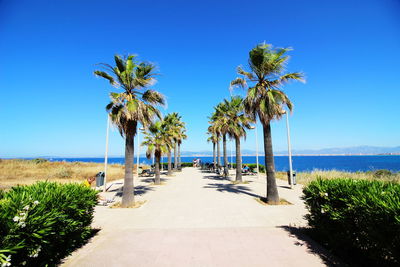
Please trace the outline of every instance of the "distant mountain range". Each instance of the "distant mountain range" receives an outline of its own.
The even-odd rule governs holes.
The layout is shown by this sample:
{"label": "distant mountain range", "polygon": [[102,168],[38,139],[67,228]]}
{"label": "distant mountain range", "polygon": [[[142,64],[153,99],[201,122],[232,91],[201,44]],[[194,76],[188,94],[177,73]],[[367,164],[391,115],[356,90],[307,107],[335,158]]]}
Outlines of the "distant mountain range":
{"label": "distant mountain range", "polygon": [[[327,148],[315,150],[308,149],[300,150],[295,149],[291,151],[293,155],[400,155],[400,146],[394,147],[386,147],[364,146],[358,146],[354,147],[334,148]],[[181,156],[212,156],[212,151],[200,151],[196,152],[184,151]],[[247,155],[248,156],[254,155],[256,154],[254,150],[243,149],[242,152],[243,156]],[[289,153],[286,151],[277,151],[273,154],[278,155],[286,155]],[[259,151],[259,155],[263,155],[263,150]],[[229,149],[228,154],[230,155]],[[222,148],[221,151],[222,154]]]}

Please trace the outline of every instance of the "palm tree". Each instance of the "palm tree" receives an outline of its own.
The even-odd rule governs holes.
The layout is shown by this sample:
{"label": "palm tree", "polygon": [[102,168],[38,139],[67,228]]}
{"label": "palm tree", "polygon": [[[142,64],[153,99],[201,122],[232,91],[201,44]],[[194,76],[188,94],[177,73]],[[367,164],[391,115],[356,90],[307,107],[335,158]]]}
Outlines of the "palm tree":
{"label": "palm tree", "polygon": [[174,170],[178,170],[178,156],[177,149],[178,151],[179,142],[182,142],[182,132],[184,131],[185,127],[185,123],[181,121],[181,117],[178,113],[174,112],[174,113],[169,114],[168,120],[171,126],[171,130],[173,134],[173,138],[174,144],[173,143],[174,153]]}
{"label": "palm tree", "polygon": [[238,66],[237,71],[242,77],[236,79],[231,82],[231,86],[239,86],[244,88],[248,86],[247,95],[244,102],[246,113],[254,119],[259,118],[263,126],[265,160],[267,179],[267,201],[271,204],[279,204],[279,196],[276,184],[271,132],[270,122],[274,119],[280,119],[283,113],[283,105],[286,105],[291,112],[292,110],[292,104],[287,95],[281,89],[283,85],[292,80],[304,81],[304,76],[301,72],[285,73],[285,68],[290,57],[286,53],[292,49],[288,48],[274,48],[268,44],[259,44],[249,52],[249,72],[245,71],[242,67]]}
{"label": "palm tree", "polygon": [[[167,130],[171,136],[171,139],[173,139],[176,133],[176,126],[177,120],[176,113],[171,113],[167,115],[164,118],[163,122]],[[172,175],[172,165],[171,152],[171,148],[167,151],[168,161],[168,168],[167,175]],[[176,165],[176,160],[175,163]]]}
{"label": "palm tree", "polygon": [[218,141],[217,136],[213,133],[208,131],[207,134],[211,135],[207,140],[207,142],[212,142],[213,146],[213,166],[215,170],[216,167],[216,144]]}
{"label": "palm tree", "polygon": [[178,145],[178,156],[177,169],[180,170],[181,168],[181,145],[183,141],[183,140],[187,139],[186,131],[185,126],[185,125],[182,121],[182,127],[178,128],[181,130],[177,133],[179,133],[176,137],[176,141]]}
{"label": "palm tree", "polygon": [[155,80],[154,75],[155,65],[144,62],[137,62],[134,55],[130,55],[123,57],[116,55],[114,58],[115,66],[103,63],[99,64],[106,70],[104,71],[98,70],[94,71],[95,75],[106,79],[114,87],[122,89],[120,93],[114,92],[110,93],[111,102],[106,106],[106,110],[109,112],[112,122],[118,129],[120,133],[125,139],[125,174],[123,191],[121,207],[128,207],[134,204],[133,166],[134,144],[134,137],[137,132],[137,127],[138,121],[144,126],[148,126],[155,117],[160,117],[160,113],[156,106],[165,104],[163,96],[158,92],[146,88],[154,84]]}
{"label": "palm tree", "polygon": [[[164,122],[167,123],[171,136],[172,136],[174,153],[174,170],[178,169],[179,162],[178,149],[180,155],[180,146],[182,142],[182,140],[187,138],[186,134],[185,133],[185,123],[181,121],[181,117],[178,113],[174,112],[169,114],[164,118]],[[171,151],[169,151],[168,154],[168,173],[172,175],[171,162]]]}
{"label": "palm tree", "polygon": [[149,160],[154,153],[155,160],[155,184],[160,185],[160,163],[162,154],[167,152],[171,150],[172,144],[172,137],[169,131],[167,124],[162,121],[157,121],[149,126],[147,131],[143,132],[145,136],[142,145],[147,146],[146,156]]}
{"label": "palm tree", "polygon": [[218,131],[222,136],[223,146],[223,151],[224,171],[224,176],[226,177],[229,175],[228,164],[227,150],[226,143],[226,137],[227,133],[226,126],[228,122],[228,119],[226,115],[228,111],[228,107],[225,102],[223,102],[214,107],[215,111],[213,115],[212,119]]}
{"label": "palm tree", "polygon": [[218,110],[218,112],[224,111],[223,120],[224,124],[221,124],[221,131],[227,133],[230,138],[235,140],[236,148],[236,176],[235,180],[238,182],[242,182],[242,166],[241,155],[240,140],[242,137],[246,138],[246,129],[250,129],[251,127],[250,123],[254,122],[250,117],[245,114],[244,109],[243,99],[239,96],[231,97],[231,100],[229,101],[225,99],[222,105],[218,105],[224,109],[222,110]]}
{"label": "palm tree", "polygon": [[210,126],[208,127],[208,131],[214,134],[215,134],[217,140],[216,144],[217,150],[217,168],[219,169],[221,165],[220,162],[220,148],[219,144],[220,138],[221,133],[220,133],[218,125],[213,120],[213,119],[215,116],[215,111],[210,118],[212,120],[210,121],[209,122]]}

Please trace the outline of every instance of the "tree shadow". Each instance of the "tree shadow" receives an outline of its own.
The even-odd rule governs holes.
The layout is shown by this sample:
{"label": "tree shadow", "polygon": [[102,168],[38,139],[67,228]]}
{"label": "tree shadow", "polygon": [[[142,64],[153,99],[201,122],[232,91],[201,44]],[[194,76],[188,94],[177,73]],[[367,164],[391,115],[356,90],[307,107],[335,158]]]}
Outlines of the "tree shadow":
{"label": "tree shadow", "polygon": [[204,169],[200,171],[202,172],[200,173],[211,173],[216,172],[214,170],[210,170]]}
{"label": "tree shadow", "polygon": [[222,192],[228,192],[238,194],[245,194],[254,197],[260,197],[259,195],[252,193],[252,191],[249,187],[241,185],[230,184],[214,183],[209,183],[209,184],[203,187],[204,188],[216,189],[217,191]]}
{"label": "tree shadow", "polygon": [[286,189],[291,189],[291,187],[289,186],[281,186],[283,185],[279,186],[278,187]]}
{"label": "tree shadow", "polygon": [[343,262],[335,256],[330,253],[330,252],[317,242],[311,238],[308,234],[309,229],[305,227],[281,226],[276,227],[284,230],[289,233],[289,236],[294,237],[303,242],[296,241],[295,244],[297,246],[301,246],[305,245],[310,253],[314,254],[319,256],[326,266],[334,267],[339,266],[349,266]]}
{"label": "tree shadow", "polygon": [[[141,179],[141,182],[152,183],[156,182],[155,181],[155,177],[151,177],[147,178]],[[160,178],[160,181],[163,182],[167,181],[169,179],[165,178]]]}
{"label": "tree shadow", "polygon": [[226,177],[219,175],[207,175],[202,177],[205,179],[208,179],[213,180],[222,181],[224,180],[229,181],[228,177]]}
{"label": "tree shadow", "polygon": [[[152,187],[148,186],[139,185],[141,186],[135,186],[134,189],[134,195],[138,195],[142,196],[143,195],[149,191],[153,191],[155,190]],[[109,192],[118,191],[118,192],[114,195],[118,197],[122,197],[123,191],[118,189],[119,190],[114,190]]]}

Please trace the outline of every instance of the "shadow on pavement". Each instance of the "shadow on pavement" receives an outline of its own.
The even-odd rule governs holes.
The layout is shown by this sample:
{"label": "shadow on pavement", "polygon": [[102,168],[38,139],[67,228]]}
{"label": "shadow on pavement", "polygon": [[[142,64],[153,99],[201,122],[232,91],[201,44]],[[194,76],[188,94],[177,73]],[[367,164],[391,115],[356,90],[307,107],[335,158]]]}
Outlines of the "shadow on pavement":
{"label": "shadow on pavement", "polygon": [[[150,178],[141,179],[141,182],[152,183],[156,182],[155,181],[155,178],[154,177],[150,177]],[[161,183],[168,181],[170,179],[164,178],[160,178]]]}
{"label": "shadow on pavement", "polygon": [[291,189],[290,186],[278,186],[278,187],[286,189]]}
{"label": "shadow on pavement", "polygon": [[222,176],[218,175],[205,175],[207,176],[203,176],[203,178],[213,180],[222,181],[224,180],[229,181],[229,178],[227,177]]}
{"label": "shadow on pavement", "polygon": [[[143,195],[149,191],[153,191],[154,189],[149,186],[145,186],[141,185],[139,186],[135,186],[134,189],[134,194],[137,195]],[[122,187],[121,189],[117,189],[108,191],[109,192],[116,192],[115,196],[122,197],[123,189]]]}
{"label": "shadow on pavement", "polygon": [[256,194],[252,193],[252,191],[249,187],[241,185],[229,184],[214,183],[210,183],[205,186],[202,188],[206,188],[215,189],[220,192],[228,192],[238,194],[244,194],[255,197],[260,197]]}
{"label": "shadow on pavement", "polygon": [[[58,266],[64,262],[67,256],[70,256],[74,251],[79,249],[83,247],[88,243],[90,242],[93,237],[97,235],[100,230],[101,229],[96,228],[92,228],[84,239],[81,240],[76,243],[74,243],[69,247],[65,249],[64,248],[60,248],[56,261],[53,263],[55,264],[54,266]],[[53,265],[49,265],[52,266],[53,266]]]}
{"label": "shadow on pavement", "polygon": [[326,266],[349,266],[344,263],[331,254],[331,253],[307,235],[307,228],[303,227],[283,226],[279,226],[276,228],[280,228],[288,232],[290,237],[295,237],[303,242],[295,242],[295,246],[303,246],[303,245],[307,246],[307,250],[311,253],[319,256],[322,260]]}

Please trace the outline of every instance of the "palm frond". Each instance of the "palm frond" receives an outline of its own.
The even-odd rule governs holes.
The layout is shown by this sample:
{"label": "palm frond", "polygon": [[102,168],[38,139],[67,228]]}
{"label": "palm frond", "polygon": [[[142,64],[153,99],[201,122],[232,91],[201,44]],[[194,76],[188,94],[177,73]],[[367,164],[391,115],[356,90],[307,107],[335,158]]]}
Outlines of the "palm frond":
{"label": "palm frond", "polygon": [[246,77],[247,79],[252,80],[255,78],[253,74],[250,72],[245,71],[242,67],[243,66],[238,66],[237,69],[237,73]]}
{"label": "palm frond", "polygon": [[95,72],[94,70],[94,73],[96,76],[104,78],[108,80],[112,86],[116,86],[119,84],[115,82],[114,78],[110,75],[103,71],[96,70]]}
{"label": "palm frond", "polygon": [[114,58],[115,63],[117,68],[120,73],[124,72],[125,70],[126,69],[124,60],[119,55],[115,55]]}
{"label": "palm frond", "polygon": [[234,79],[232,82],[231,80],[230,87],[232,88],[236,86],[243,88],[245,88],[247,85],[247,83],[245,79],[241,78],[238,78]]}

